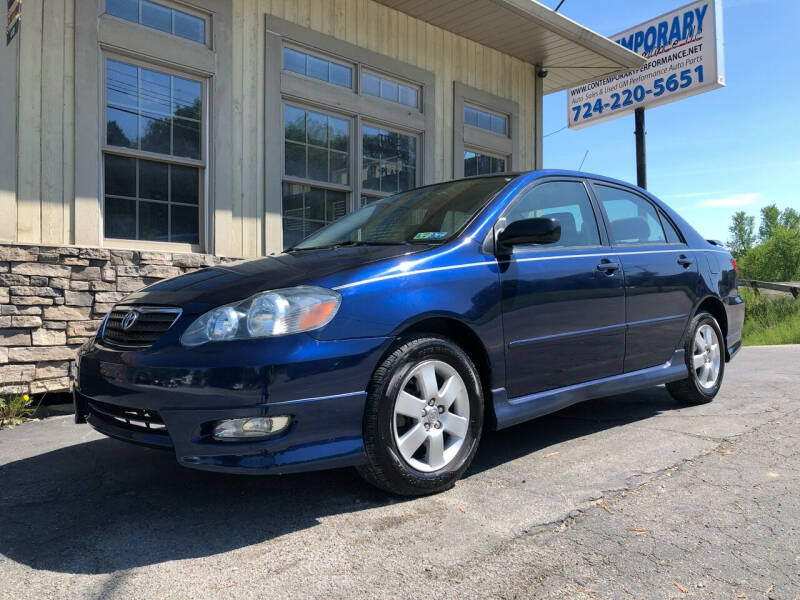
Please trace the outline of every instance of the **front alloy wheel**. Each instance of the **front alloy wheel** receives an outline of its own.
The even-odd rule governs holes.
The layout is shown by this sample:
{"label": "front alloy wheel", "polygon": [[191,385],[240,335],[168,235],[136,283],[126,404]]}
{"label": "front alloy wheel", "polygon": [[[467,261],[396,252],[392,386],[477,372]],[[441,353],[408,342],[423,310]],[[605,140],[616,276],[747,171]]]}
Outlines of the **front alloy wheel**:
{"label": "front alloy wheel", "polygon": [[404,379],[394,405],[393,426],[394,440],[402,457],[410,467],[423,472],[433,472],[446,466],[456,457],[468,434],[470,410],[468,392],[463,380],[454,367],[440,360],[431,360],[417,364]]}
{"label": "front alloy wheel", "polygon": [[483,401],[481,384],[475,367],[466,353],[449,339],[433,335],[417,334],[403,341],[377,368],[369,385],[363,431],[367,463],[358,470],[367,481],[389,492],[401,495],[420,495],[438,492],[450,488],[469,466],[477,449],[483,422]]}

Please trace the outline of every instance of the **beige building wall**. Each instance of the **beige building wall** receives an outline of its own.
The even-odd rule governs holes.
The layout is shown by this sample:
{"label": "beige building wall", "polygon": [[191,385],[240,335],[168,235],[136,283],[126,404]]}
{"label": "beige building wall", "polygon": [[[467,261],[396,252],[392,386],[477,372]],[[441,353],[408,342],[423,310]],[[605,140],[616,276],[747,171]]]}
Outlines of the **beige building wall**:
{"label": "beige building wall", "polygon": [[[232,190],[230,198],[214,197],[211,246],[202,250],[225,256],[256,256],[280,249],[280,215],[268,214],[266,207],[276,203],[265,198],[267,163],[280,160],[282,139],[265,139],[266,16],[270,15],[434,73],[435,77],[435,130],[424,135],[434,135],[434,181],[446,180],[454,176],[454,81],[519,104],[518,151],[513,160],[514,169],[534,168],[536,151],[534,71],[533,66],[369,0],[218,0],[232,3],[233,34],[222,36],[232,43],[232,74],[225,76],[232,84],[232,106],[221,109],[217,125],[231,130],[232,151],[216,153],[208,176],[231,178],[216,186],[218,190]],[[48,0],[25,3],[19,42],[19,123],[15,194],[6,189],[0,189],[0,241],[58,245],[76,243],[76,225],[98,223],[99,203],[84,200],[75,203],[75,54],[75,3],[95,0]],[[4,72],[10,51],[4,49],[2,61]],[[98,100],[95,110],[99,118],[101,108]],[[130,241],[130,248],[138,249],[137,242]]]}

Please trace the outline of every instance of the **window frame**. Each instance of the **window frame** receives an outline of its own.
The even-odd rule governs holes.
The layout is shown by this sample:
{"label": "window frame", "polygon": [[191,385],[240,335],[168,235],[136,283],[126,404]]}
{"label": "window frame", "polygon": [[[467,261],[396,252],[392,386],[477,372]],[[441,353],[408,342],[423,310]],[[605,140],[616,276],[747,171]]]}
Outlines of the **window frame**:
{"label": "window frame", "polygon": [[[100,234],[105,246],[111,248],[127,248],[133,245],[149,249],[162,249],[180,252],[200,252],[204,245],[207,204],[208,150],[209,80],[198,75],[171,67],[163,66],[129,54],[100,49],[100,106],[99,115],[101,136],[99,162],[100,188]],[[202,104],[200,122],[200,158],[196,159],[116,146],[108,144],[106,135],[108,100],[107,78],[107,66],[109,59],[140,68],[145,68],[169,75],[201,83]],[[148,161],[194,167],[199,170],[198,198],[198,243],[166,242],[124,238],[105,237],[106,196],[105,189],[105,155],[112,155]],[[139,228],[137,198],[137,221],[136,225],[137,237]],[[168,222],[168,232],[171,228],[171,222]]]}
{"label": "window frame", "polygon": [[[615,183],[591,179],[589,184],[593,197],[600,211],[607,233],[610,245],[615,248],[623,249],[637,247],[678,246],[686,246],[685,242],[678,244],[668,242],[666,232],[662,223],[660,214],[662,211],[658,205],[648,197],[629,187]],[[596,192],[596,186],[603,186],[620,190],[630,194],[641,199],[651,206],[655,213],[656,220],[661,228],[664,239],[664,241],[653,241],[629,243],[622,243],[618,242],[613,238],[611,224],[610,220],[603,204]],[[679,229],[675,228],[682,240],[685,239]]]}
{"label": "window frame", "polygon": [[[467,85],[459,81],[453,81],[453,179],[464,178],[464,151],[474,151],[506,160],[506,172],[512,172],[518,168],[521,160],[519,134],[519,104],[513,101]],[[464,121],[464,111],[466,105],[508,118],[508,134],[504,136],[484,129],[467,125]]]}
{"label": "window frame", "polygon": [[[267,252],[281,252],[283,248],[283,207],[282,184],[288,182],[348,192],[347,213],[360,209],[361,197],[376,198],[388,196],[392,193],[362,190],[363,141],[363,126],[368,125],[416,137],[416,187],[435,182],[435,75],[431,72],[270,15],[266,15],[265,106],[265,140],[280,141],[280,161],[275,161],[275,153],[265,152],[265,180],[266,194],[264,232]],[[297,106],[351,120],[350,166],[350,187],[285,176],[284,110],[286,104]],[[295,48],[354,68],[352,85],[350,89],[283,69],[283,51],[284,47]],[[415,109],[406,105],[363,93],[361,84],[363,71],[418,88],[419,107]]]}
{"label": "window frame", "polygon": [[527,244],[514,247],[512,254],[549,253],[594,250],[602,250],[611,246],[603,215],[588,181],[582,178],[563,176],[555,176],[536,179],[519,191],[503,210],[493,226],[493,239],[495,247],[497,237],[507,225],[507,216],[524,195],[534,190],[539,186],[551,183],[576,183],[582,185],[595,221],[600,245],[557,246],[545,245],[540,246]]}
{"label": "window frame", "polygon": [[[107,11],[107,0],[102,0],[102,13],[105,18],[117,20],[133,26],[144,28],[149,31],[154,31],[172,38],[193,44],[200,44],[208,48],[211,47],[212,15],[193,6],[188,5],[172,0],[148,0],[163,7],[185,13],[188,15],[200,18],[205,21],[204,34],[204,41],[200,42],[169,32],[144,24],[139,21],[132,21],[112,14]],[[139,4],[139,19],[141,19],[141,0],[136,0]],[[174,15],[171,19],[174,27]]]}

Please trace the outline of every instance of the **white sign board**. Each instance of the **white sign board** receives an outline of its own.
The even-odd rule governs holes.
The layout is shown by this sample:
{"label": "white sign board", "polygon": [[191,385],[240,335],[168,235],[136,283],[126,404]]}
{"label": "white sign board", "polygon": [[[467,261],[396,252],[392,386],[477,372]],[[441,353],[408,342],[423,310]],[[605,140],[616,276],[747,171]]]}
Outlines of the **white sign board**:
{"label": "white sign board", "polygon": [[616,75],[568,89],[567,99],[568,127],[575,129],[612,119],[632,112],[639,107],[653,107],[724,86],[724,71],[721,0],[700,0],[615,35],[611,39],[646,58],[645,64],[637,70]]}

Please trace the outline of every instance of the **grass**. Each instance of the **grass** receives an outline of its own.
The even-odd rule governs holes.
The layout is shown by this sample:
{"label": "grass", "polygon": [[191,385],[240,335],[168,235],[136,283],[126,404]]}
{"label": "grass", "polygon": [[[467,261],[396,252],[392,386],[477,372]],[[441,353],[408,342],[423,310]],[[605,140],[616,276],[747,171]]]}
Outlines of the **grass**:
{"label": "grass", "polygon": [[745,321],[743,329],[743,342],[744,346],[763,345],[800,344],[800,299],[795,299],[788,295],[773,295],[757,294],[750,288],[740,288],[740,293],[745,301],[746,311]]}
{"label": "grass", "polygon": [[0,428],[4,427],[13,427],[30,418],[35,412],[38,407],[31,405],[31,400],[28,394],[14,395],[9,398],[0,398]]}

